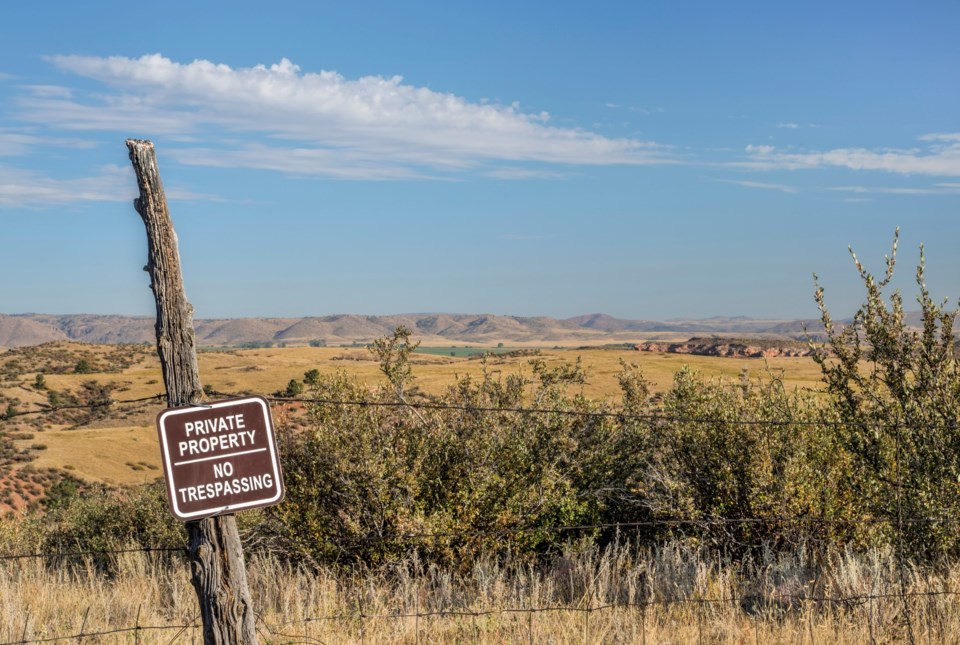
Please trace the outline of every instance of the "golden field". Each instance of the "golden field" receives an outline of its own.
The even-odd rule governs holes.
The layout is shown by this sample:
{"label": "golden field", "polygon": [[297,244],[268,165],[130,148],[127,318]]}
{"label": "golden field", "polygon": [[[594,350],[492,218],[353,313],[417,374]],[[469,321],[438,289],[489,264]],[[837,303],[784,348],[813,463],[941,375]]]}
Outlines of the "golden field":
{"label": "golden field", "polygon": [[[427,394],[437,394],[463,376],[480,377],[484,369],[495,378],[517,373],[532,377],[531,360],[540,359],[551,365],[580,361],[586,373],[586,384],[577,388],[588,398],[617,400],[619,394],[618,377],[622,361],[638,364],[656,393],[668,388],[675,372],[685,365],[709,378],[737,384],[742,378],[759,379],[781,378],[788,388],[819,388],[820,370],[810,358],[741,359],[596,348],[539,348],[537,356],[490,356],[486,359],[419,353],[412,355],[414,384]],[[143,483],[159,476],[159,450],[153,421],[163,404],[152,402],[113,405],[104,416],[78,425],[41,425],[18,432],[12,444],[22,451],[41,444],[30,464],[37,468],[64,468],[85,481],[119,484]],[[152,346],[106,346],[58,343],[0,354],[0,366],[16,357],[22,371],[14,378],[7,378],[0,387],[0,394],[18,399],[17,410],[28,411],[48,402],[49,392],[78,392],[91,381],[112,387],[111,398],[117,402],[163,394],[160,366]],[[202,383],[218,392],[268,395],[284,390],[291,379],[302,380],[305,372],[314,368],[325,374],[340,370],[373,388],[383,379],[376,359],[365,347],[294,347],[286,348],[210,350],[198,353]],[[73,362],[85,357],[92,367],[91,373],[73,374]],[[6,422],[19,428],[34,417],[28,415]],[[35,387],[36,375],[43,370],[44,388]],[[50,373],[60,366],[66,373]]]}

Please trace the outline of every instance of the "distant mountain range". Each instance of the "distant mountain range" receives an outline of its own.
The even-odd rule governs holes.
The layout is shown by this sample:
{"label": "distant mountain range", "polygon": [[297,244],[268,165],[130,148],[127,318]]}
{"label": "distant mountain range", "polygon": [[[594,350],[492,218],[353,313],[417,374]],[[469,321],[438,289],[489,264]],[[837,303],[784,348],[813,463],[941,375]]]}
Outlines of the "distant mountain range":
{"label": "distant mountain range", "polygon": [[[424,345],[446,345],[454,343],[493,343],[596,344],[674,338],[678,335],[731,334],[764,337],[803,338],[805,328],[814,333],[821,329],[818,320],[772,320],[741,317],[655,321],[618,319],[604,314],[592,314],[565,319],[467,314],[404,314],[383,316],[337,315],[320,317],[284,318],[199,319],[194,322],[199,346],[239,346],[252,343],[303,345],[321,342],[327,345],[367,342],[390,333],[400,325],[407,326]],[[155,341],[154,318],[145,316],[89,315],[0,314],[0,347],[15,347],[57,341],[75,341],[100,344],[151,343]]]}

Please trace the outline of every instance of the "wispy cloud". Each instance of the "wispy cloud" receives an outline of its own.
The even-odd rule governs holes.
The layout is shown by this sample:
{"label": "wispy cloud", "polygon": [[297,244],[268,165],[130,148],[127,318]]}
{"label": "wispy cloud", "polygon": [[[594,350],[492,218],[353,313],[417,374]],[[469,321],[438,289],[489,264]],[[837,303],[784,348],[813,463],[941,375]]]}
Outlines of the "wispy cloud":
{"label": "wispy cloud", "polygon": [[783,184],[753,181],[747,180],[721,179],[716,179],[716,181],[733,184],[745,187],[771,190],[775,190],[787,193],[797,193],[798,189],[793,186]]}
{"label": "wispy cloud", "polygon": [[844,186],[830,187],[825,190],[843,192],[861,194],[884,194],[907,195],[931,195],[960,194],[960,184],[954,183],[938,183],[931,186],[911,187],[902,187],[880,186],[873,187],[861,186]]}
{"label": "wispy cloud", "polygon": [[233,144],[225,148],[191,147],[168,149],[165,154],[182,164],[226,168],[243,168],[275,171],[296,177],[312,177],[321,176],[347,180],[380,180],[423,179],[432,177],[413,166],[362,151],[319,148],[276,146],[256,144]]}
{"label": "wispy cloud", "polygon": [[925,175],[951,177],[960,176],[960,134],[948,133],[921,136],[920,140],[927,144],[923,147],[911,149],[884,149],[840,148],[822,152],[786,152],[769,145],[752,145],[745,147],[749,160],[732,164],[744,168],[760,170],[786,169],[791,170],[830,167],[841,167],[855,170],[888,172],[906,175]]}
{"label": "wispy cloud", "polygon": [[35,96],[47,98],[71,98],[74,92],[69,88],[64,86],[44,84],[21,85],[21,88]]}
{"label": "wispy cloud", "polygon": [[180,64],[158,54],[138,58],[75,56],[56,56],[49,59],[60,70],[101,82],[114,91],[77,96],[55,91],[35,91],[19,98],[22,119],[72,130],[101,130],[206,137],[209,144],[237,133],[262,135],[290,142],[290,146],[262,147],[235,145],[219,156],[211,150],[191,150],[192,163],[267,168],[283,172],[383,179],[431,176],[437,171],[464,170],[515,162],[570,165],[655,164],[672,162],[666,149],[651,142],[628,138],[612,138],[582,129],[552,126],[549,113],[523,113],[517,105],[492,105],[404,83],[401,77],[368,76],[352,80],[334,72],[306,73],[286,59],[268,67],[235,68],[203,60]]}
{"label": "wispy cloud", "polygon": [[504,167],[489,171],[486,176],[502,179],[516,179],[520,180],[527,179],[559,179],[569,176],[569,173],[552,170],[534,169],[518,167]]}
{"label": "wispy cloud", "polygon": [[98,202],[127,201],[136,196],[137,190],[132,170],[115,166],[103,167],[98,174],[88,177],[69,179],[57,179],[34,172],[15,168],[0,166],[0,206],[19,207],[28,207],[85,202]]}
{"label": "wispy cloud", "polygon": [[0,157],[18,156],[25,155],[35,152],[37,148],[45,146],[63,148],[70,148],[79,149],[96,147],[96,143],[85,139],[60,137],[39,136],[28,131],[3,128],[0,128]]}
{"label": "wispy cloud", "polygon": [[918,140],[925,141],[935,141],[953,143],[960,143],[960,133],[932,133],[920,136]]}
{"label": "wispy cloud", "polygon": [[785,123],[780,123],[776,124],[776,128],[791,129],[798,129],[800,126],[796,123],[789,122]]}
{"label": "wispy cloud", "polygon": [[[85,177],[65,179],[52,177],[36,172],[0,165],[0,206],[33,208],[62,204],[74,204],[88,202],[130,202],[137,194],[136,180],[131,167],[111,165],[100,168],[96,174]],[[172,186],[165,191],[167,198],[172,201],[224,201],[222,197],[210,194],[198,193]]]}
{"label": "wispy cloud", "polygon": [[628,111],[640,114],[646,116],[664,112],[663,108],[659,107],[655,108],[651,108],[640,106],[625,106],[621,104],[613,102],[605,102],[605,107],[612,109],[625,109]]}

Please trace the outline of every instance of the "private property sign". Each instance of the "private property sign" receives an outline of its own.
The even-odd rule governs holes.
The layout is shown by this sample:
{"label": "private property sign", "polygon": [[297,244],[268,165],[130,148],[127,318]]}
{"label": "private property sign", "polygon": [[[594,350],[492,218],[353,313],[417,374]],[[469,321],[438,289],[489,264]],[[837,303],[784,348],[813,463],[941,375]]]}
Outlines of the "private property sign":
{"label": "private property sign", "polygon": [[273,505],[280,502],[285,495],[269,407],[265,399],[258,396],[220,401],[199,407],[170,408],[157,416],[157,424],[169,502],[174,516],[181,520],[191,520],[239,510]]}

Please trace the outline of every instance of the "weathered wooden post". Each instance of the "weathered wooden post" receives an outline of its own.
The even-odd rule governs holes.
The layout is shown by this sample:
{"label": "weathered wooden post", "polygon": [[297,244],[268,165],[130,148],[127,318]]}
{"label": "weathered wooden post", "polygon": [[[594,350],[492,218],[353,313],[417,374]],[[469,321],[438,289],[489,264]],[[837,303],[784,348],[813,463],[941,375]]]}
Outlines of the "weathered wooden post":
{"label": "weathered wooden post", "polygon": [[[196,353],[192,306],[188,303],[184,290],[176,235],[169,215],[152,141],[128,139],[126,143],[137,178],[140,195],[133,205],[144,221],[148,243],[148,263],[145,269],[150,274],[157,312],[156,329],[157,345],[169,407],[200,403],[203,398]],[[243,552],[233,514],[187,522],[192,579],[200,604],[205,644],[257,644],[255,616],[247,583]]]}

